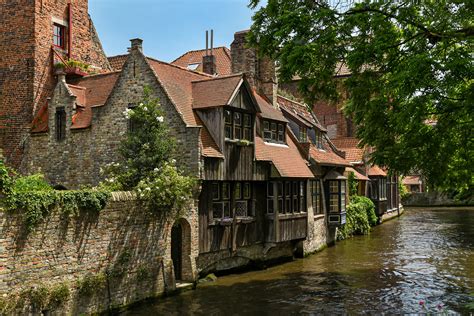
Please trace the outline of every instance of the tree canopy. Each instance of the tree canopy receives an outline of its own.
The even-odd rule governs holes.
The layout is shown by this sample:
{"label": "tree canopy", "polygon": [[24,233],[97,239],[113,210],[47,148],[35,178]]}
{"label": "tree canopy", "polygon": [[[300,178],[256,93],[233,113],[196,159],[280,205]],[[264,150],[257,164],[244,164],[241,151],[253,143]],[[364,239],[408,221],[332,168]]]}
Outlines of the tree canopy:
{"label": "tree canopy", "polygon": [[[341,66],[347,66],[352,74],[342,82],[349,98],[344,107],[345,113],[352,118],[357,127],[357,135],[364,145],[372,146],[376,149],[372,156],[373,162],[403,173],[421,171],[433,186],[442,189],[454,188],[460,191],[472,191],[474,181],[473,152],[473,102],[474,90],[473,69],[474,1],[368,1],[338,1],[298,0],[270,0],[254,14],[249,40],[261,52],[277,61],[280,81],[289,81],[296,76],[300,77],[299,88],[306,101],[311,104],[320,99],[337,98],[340,91],[335,73]],[[256,8],[261,0],[251,0],[250,6]]]}

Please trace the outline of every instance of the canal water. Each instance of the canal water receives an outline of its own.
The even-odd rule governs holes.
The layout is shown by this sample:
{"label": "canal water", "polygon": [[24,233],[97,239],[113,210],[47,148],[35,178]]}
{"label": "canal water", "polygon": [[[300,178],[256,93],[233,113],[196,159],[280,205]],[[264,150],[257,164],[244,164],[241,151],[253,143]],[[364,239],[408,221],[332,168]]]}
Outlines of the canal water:
{"label": "canal water", "polygon": [[240,315],[245,314],[278,315],[301,314],[392,314],[423,313],[468,314],[474,312],[465,305],[474,302],[474,211],[462,210],[424,210],[408,209],[401,218],[395,219],[375,228],[369,236],[363,236],[340,242],[315,255],[261,271],[220,277],[216,282],[199,287],[195,290],[137,307],[124,313],[126,315]]}

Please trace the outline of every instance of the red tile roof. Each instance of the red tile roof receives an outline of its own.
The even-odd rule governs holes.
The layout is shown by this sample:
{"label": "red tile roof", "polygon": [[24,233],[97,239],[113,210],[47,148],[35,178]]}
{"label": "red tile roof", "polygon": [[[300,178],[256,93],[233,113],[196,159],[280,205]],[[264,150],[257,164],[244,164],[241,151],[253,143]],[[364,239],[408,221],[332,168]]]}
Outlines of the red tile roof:
{"label": "red tile roof", "polygon": [[207,157],[220,158],[224,158],[224,156],[218,147],[208,130],[205,126],[201,119],[196,114],[196,120],[199,125],[203,126],[200,133],[201,146],[202,156]]}
{"label": "red tile roof", "polygon": [[364,148],[360,148],[359,145],[360,142],[359,139],[352,137],[345,137],[343,138],[337,138],[331,140],[334,145],[338,148],[342,150],[346,153],[346,159],[352,163],[363,162],[366,150]]}
{"label": "red tile roof", "polygon": [[373,165],[375,166],[370,167],[368,171],[368,176],[379,176],[386,177],[387,175],[387,173],[378,166],[377,165]]}
{"label": "red tile roof", "polygon": [[208,78],[198,81],[193,81],[192,86],[193,108],[196,109],[224,106],[229,104],[234,93],[241,83],[243,79],[243,74],[237,74],[235,75],[222,77]]}
{"label": "red tile roof", "polygon": [[277,169],[281,177],[306,178],[312,178],[314,176],[307,164],[307,162],[300,154],[294,139],[287,132],[287,146],[283,145],[267,143],[261,138],[257,136],[255,139],[256,156],[256,160],[272,162],[273,166]]}
{"label": "red tile roof", "polygon": [[207,75],[191,71],[181,67],[149,58],[146,58],[155,72],[158,80],[161,84],[168,96],[175,105],[178,111],[182,116],[185,123],[189,126],[198,126],[197,120],[192,108],[193,102],[192,95],[192,82],[208,78],[209,79],[214,77]]}
{"label": "red tile roof", "polygon": [[253,91],[254,95],[257,102],[261,111],[260,116],[264,118],[283,122],[288,122],[288,121],[283,115],[280,110],[274,108],[265,97],[260,95],[254,90]]}
{"label": "red tile roof", "polygon": [[346,167],[346,172],[351,173],[349,172],[353,172],[356,178],[357,179],[362,181],[366,181],[371,180],[368,177],[362,174],[355,169],[351,167]]}
{"label": "red tile roof", "polygon": [[[76,96],[76,112],[72,118],[72,125],[71,129],[80,129],[89,127],[92,119],[92,107],[95,107],[104,105],[108,98],[115,84],[120,72],[109,72],[109,73],[87,76],[77,80],[72,84],[68,84],[68,87],[72,95]],[[38,112],[33,120],[31,132],[35,133],[48,132],[48,108],[46,104]]]}
{"label": "red tile roof", "polygon": [[410,175],[412,176],[407,176],[403,178],[402,183],[405,185],[420,185],[420,180],[421,182],[420,176],[416,175]]}
{"label": "red tile roof", "polygon": [[[225,47],[218,47],[213,49],[213,53],[216,59],[216,70],[217,74],[222,75],[228,75],[232,74],[231,63],[230,50]],[[199,64],[194,70],[202,72],[202,62],[203,58],[206,54],[206,49],[196,50],[187,52],[172,62],[174,64],[186,68],[190,65]]]}
{"label": "red tile roof", "polygon": [[123,54],[125,55],[120,55],[108,57],[109,64],[111,65],[112,70],[119,71],[117,70],[121,70],[128,57],[128,54]]}
{"label": "red tile roof", "polygon": [[309,151],[310,157],[314,159],[318,164],[329,166],[350,166],[350,162],[336,154],[329,145],[326,140],[323,140],[323,150],[319,149],[314,145],[312,144]]}
{"label": "red tile roof", "polygon": [[308,124],[312,125],[316,127],[323,132],[327,130],[319,123],[315,117],[310,111],[307,105],[289,99],[278,94],[277,101],[281,109],[282,109],[299,119],[304,121]]}

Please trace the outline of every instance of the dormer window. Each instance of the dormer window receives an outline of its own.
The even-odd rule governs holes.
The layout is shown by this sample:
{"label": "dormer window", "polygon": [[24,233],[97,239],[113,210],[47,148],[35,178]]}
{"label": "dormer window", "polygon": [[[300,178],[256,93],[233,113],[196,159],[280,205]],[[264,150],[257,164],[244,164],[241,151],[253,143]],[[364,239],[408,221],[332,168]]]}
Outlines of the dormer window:
{"label": "dormer window", "polygon": [[280,143],[285,144],[285,125],[276,121],[267,120],[263,120],[263,137],[266,142]]}
{"label": "dormer window", "polygon": [[66,48],[66,42],[65,38],[66,34],[66,30],[65,26],[55,23],[53,25],[53,45],[59,48],[64,49]]}
{"label": "dormer window", "polygon": [[307,142],[307,128],[305,127],[300,127],[299,132],[299,141],[303,143]]}
{"label": "dormer window", "polygon": [[224,131],[226,140],[242,140],[253,141],[252,125],[252,116],[247,113],[226,109],[224,111],[224,115],[225,129]]}
{"label": "dormer window", "polygon": [[316,131],[316,135],[315,139],[316,143],[316,147],[319,149],[324,149],[323,144],[323,136],[321,132],[320,131]]}

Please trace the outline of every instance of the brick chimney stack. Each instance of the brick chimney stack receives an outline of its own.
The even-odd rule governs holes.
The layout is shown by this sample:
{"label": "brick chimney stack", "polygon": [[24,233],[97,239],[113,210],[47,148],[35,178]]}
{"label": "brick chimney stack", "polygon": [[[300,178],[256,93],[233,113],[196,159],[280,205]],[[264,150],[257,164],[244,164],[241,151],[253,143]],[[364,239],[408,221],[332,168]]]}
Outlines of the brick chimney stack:
{"label": "brick chimney stack", "polygon": [[203,68],[203,72],[208,74],[213,75],[217,73],[216,63],[216,59],[214,55],[213,54],[213,30],[211,30],[211,34],[210,43],[211,43],[210,48],[210,54],[209,51],[209,42],[208,31],[206,31],[206,54],[203,58],[202,64]]}
{"label": "brick chimney stack", "polygon": [[242,31],[234,33],[234,40],[231,45],[232,73],[245,73],[247,79],[252,87],[259,93],[267,97],[273,105],[274,107],[278,107],[276,102],[277,98],[278,83],[276,74],[275,63],[270,59],[266,57],[259,57],[256,49],[252,47],[247,47],[246,37],[249,31]]}

